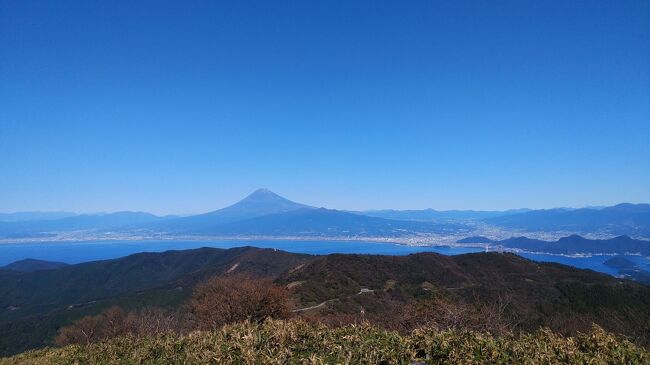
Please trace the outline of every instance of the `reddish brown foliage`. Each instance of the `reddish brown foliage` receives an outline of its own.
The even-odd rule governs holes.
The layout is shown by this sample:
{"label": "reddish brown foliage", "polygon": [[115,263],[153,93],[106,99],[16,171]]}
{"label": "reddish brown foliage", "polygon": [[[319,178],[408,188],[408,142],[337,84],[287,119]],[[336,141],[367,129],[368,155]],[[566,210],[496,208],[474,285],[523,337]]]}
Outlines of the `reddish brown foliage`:
{"label": "reddish brown foliage", "polygon": [[213,329],[218,328],[225,324],[244,320],[261,321],[268,317],[277,318],[286,318],[290,313],[287,306],[288,296],[285,288],[274,285],[270,280],[259,280],[244,276],[230,276],[226,277],[215,277],[197,286],[193,294],[189,307],[197,322],[198,327],[204,329]]}
{"label": "reddish brown foliage", "polygon": [[54,340],[55,344],[62,346],[69,344],[87,344],[127,334],[138,336],[145,336],[168,332],[185,333],[195,329],[216,329],[227,323],[248,320],[259,322],[268,317],[277,318],[287,318],[290,313],[287,307],[288,296],[285,289],[267,280],[257,280],[242,276],[231,276],[227,277],[215,277],[197,286],[187,308],[189,312],[171,312],[158,308],[146,308],[138,312],[127,313],[119,307],[112,307],[96,316],[86,316],[74,322],[69,326],[61,328]]}
{"label": "reddish brown foliage", "polygon": [[121,308],[114,306],[96,316],[87,316],[75,321],[72,325],[61,328],[54,340],[55,345],[63,346],[69,344],[86,344],[96,342],[103,339],[113,337],[124,334],[128,332],[126,321],[127,316]]}
{"label": "reddish brown foliage", "polygon": [[189,322],[180,314],[163,310],[159,308],[146,308],[139,312],[133,312],[127,313],[119,307],[115,306],[95,316],[86,316],[65,327],[60,328],[58,333],[54,340],[55,344],[62,346],[70,344],[85,344],[97,342],[106,339],[128,334],[138,336],[152,335],[169,332],[184,333],[189,331]]}

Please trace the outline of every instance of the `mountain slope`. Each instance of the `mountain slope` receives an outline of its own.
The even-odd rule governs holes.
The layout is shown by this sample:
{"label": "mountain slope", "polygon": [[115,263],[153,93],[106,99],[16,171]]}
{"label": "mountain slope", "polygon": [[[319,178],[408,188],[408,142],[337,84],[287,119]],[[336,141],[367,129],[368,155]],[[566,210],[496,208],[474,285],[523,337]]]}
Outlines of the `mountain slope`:
{"label": "mountain slope", "polygon": [[557,241],[553,242],[545,241],[523,237],[515,237],[499,241],[494,244],[509,248],[515,248],[533,252],[541,252],[559,254],[623,254],[630,253],[635,254],[650,255],[650,241],[633,239],[628,236],[620,236],[609,239],[600,240],[596,239],[588,239],[575,234],[570,236],[561,238]]}
{"label": "mountain slope", "polygon": [[457,224],[437,224],[422,222],[394,220],[372,217],[324,208],[317,209],[301,209],[283,213],[268,215],[215,227],[205,233],[225,235],[305,236],[376,236],[391,237],[412,234],[416,232],[428,233],[433,232],[445,232],[462,229],[465,227]]}
{"label": "mountain slope", "polygon": [[613,234],[622,234],[650,236],[650,204],[633,204],[626,203],[598,209],[589,208],[577,209],[562,209],[536,210],[518,214],[487,218],[484,222],[507,228],[534,231],[566,231],[579,233],[584,232],[605,232]]}
{"label": "mountain slope", "polygon": [[58,328],[86,315],[93,315],[112,305],[119,305],[125,308],[136,309],[146,306],[179,306],[187,299],[196,283],[214,275],[238,273],[271,278],[305,263],[311,256],[269,249],[261,249],[249,247],[241,247],[227,250],[208,248],[158,253],[143,253],[112,260],[90,262],[47,271],[23,272],[0,270],[0,356],[46,345]]}
{"label": "mountain slope", "polygon": [[11,237],[15,237],[46,234],[51,233],[84,230],[124,230],[136,228],[149,223],[169,219],[169,217],[160,217],[149,213],[141,212],[132,212],[126,211],[107,214],[90,214],[78,215],[59,219],[13,222],[0,222],[0,236]]}
{"label": "mountain slope", "polygon": [[49,270],[56,269],[68,266],[68,264],[61,262],[56,262],[40,260],[32,259],[23,259],[25,260],[20,260],[1,267],[0,268],[2,270],[6,270],[22,272],[31,272],[41,270]]}
{"label": "mountain slope", "polygon": [[266,189],[259,189],[240,201],[227,207],[208,213],[175,219],[151,226],[156,229],[173,232],[192,233],[203,233],[212,231],[218,226],[237,221],[273,214],[288,212],[300,209],[312,209],[312,207],[291,201],[276,194]]}
{"label": "mountain slope", "polygon": [[650,237],[650,204],[621,204],[604,208],[558,209],[528,211],[524,209],[499,212],[493,211],[436,211],[431,209],[398,211],[388,210],[361,212],[348,212],[315,208],[288,200],[266,189],[259,189],[235,204],[212,212],[186,217],[162,217],[140,212],[118,212],[110,214],[80,215],[58,219],[0,222],[0,237],[8,238],[54,236],[61,233],[75,231],[106,232],[171,234],[240,236],[247,235],[338,236],[396,236],[423,233],[458,233],[481,220],[486,223],[504,228],[533,231],[559,231],[622,234]]}
{"label": "mountain slope", "polygon": [[449,221],[453,221],[476,220],[488,218],[516,214],[530,211],[527,209],[517,209],[502,211],[484,211],[462,210],[453,210],[441,211],[432,209],[414,210],[398,210],[386,209],[384,210],[362,211],[357,213],[369,216],[389,219],[404,220],[427,221],[434,221],[438,220]]}
{"label": "mountain slope", "polygon": [[319,209],[291,201],[265,189],[259,189],[235,204],[209,213],[179,218],[158,217],[145,213],[123,212],[104,215],[82,215],[58,220],[9,223],[0,222],[0,235],[7,237],[17,237],[34,235],[53,234],[60,232],[89,230],[100,231],[114,230],[119,231],[144,230],[155,232],[176,234],[214,235],[241,236],[245,235],[292,236],[399,236],[421,233],[448,233],[466,228],[463,224],[404,221],[380,218],[321,208]]}
{"label": "mountain slope", "polygon": [[12,213],[0,213],[0,222],[13,222],[26,221],[47,220],[60,219],[74,216],[78,215],[76,213],[68,212],[14,212]]}
{"label": "mountain slope", "polygon": [[119,212],[108,214],[79,215],[58,219],[0,222],[0,236],[9,238],[45,236],[63,232],[78,231],[118,231],[147,230],[157,232],[200,234],[211,231],[218,226],[237,221],[249,219],[266,215],[282,213],[300,209],[312,209],[313,207],[291,201],[276,194],[266,189],[259,189],[240,201],[230,206],[208,213],[186,217],[161,217],[141,212]]}
{"label": "mountain slope", "polygon": [[140,253],[117,259],[97,261],[68,266],[55,270],[28,272],[0,271],[0,308],[17,307],[21,310],[7,311],[0,311],[0,319],[23,316],[49,308],[57,308],[162,286],[190,274],[197,279],[210,275],[225,272],[237,261],[239,270],[258,275],[272,276],[298,264],[309,255],[289,254],[281,251],[248,247],[226,249],[206,248],[158,253]]}
{"label": "mountain slope", "polygon": [[459,308],[469,308],[497,303],[505,311],[502,315],[512,318],[518,329],[529,330],[545,326],[564,333],[590,329],[592,322],[612,331],[626,334],[646,343],[650,343],[650,287],[620,280],[610,276],[557,264],[536,263],[512,254],[486,253],[445,256],[433,253],[422,253],[405,256],[333,255],[319,257],[298,269],[280,276],[278,282],[291,286],[296,300],[304,307],[315,306],[324,315],[356,315],[362,309],[369,320],[394,328],[401,328],[400,313],[403,304],[411,301],[432,298]]}
{"label": "mountain slope", "polygon": [[[602,274],[555,264],[539,264],[511,254],[476,254],[445,256],[429,253],[404,256],[340,255],[314,256],[294,254],[276,250],[243,247],[227,250],[206,248],[191,250],[136,254],[119,259],[85,263],[52,270],[27,273],[0,270],[0,354],[7,354],[45,345],[59,327],[85,315],[93,315],[112,305],[119,305],[127,309],[137,309],[146,306],[180,307],[196,283],[210,276],[237,273],[276,278],[276,283],[292,287],[296,309],[328,302],[318,309],[336,315],[357,315],[362,306],[370,319],[382,325],[400,319],[400,306],[435,295],[458,305],[470,306],[508,298],[509,310],[522,320],[521,329],[537,328],[542,325],[565,331],[588,328],[592,321],[610,330],[632,336],[650,333],[650,288]],[[363,294],[362,288],[373,290]]]}

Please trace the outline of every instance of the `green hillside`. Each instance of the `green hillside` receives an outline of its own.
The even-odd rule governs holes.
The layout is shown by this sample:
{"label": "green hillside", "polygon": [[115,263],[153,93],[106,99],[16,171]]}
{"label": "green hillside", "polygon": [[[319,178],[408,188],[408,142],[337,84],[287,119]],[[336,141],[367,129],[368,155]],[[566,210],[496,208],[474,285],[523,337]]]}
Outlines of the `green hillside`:
{"label": "green hillside", "polygon": [[419,327],[432,326],[442,330],[450,328],[498,333],[529,333],[545,327],[568,337],[589,330],[594,323],[609,332],[622,335],[639,345],[650,346],[650,288],[630,281],[562,265],[538,263],[510,254],[486,253],[449,256],[426,253],[402,256],[348,255],[309,256],[268,249],[247,247],[224,250],[207,248],[132,255],[124,258],[68,266],[60,269],[27,273],[5,271],[0,274],[0,357],[50,345],[59,330],[86,316],[93,316],[113,306],[118,306],[129,312],[155,307],[173,311],[183,311],[196,284],[210,277],[242,274],[266,278],[287,289],[291,298],[285,303],[294,316],[337,326],[367,321],[376,326],[405,334]]}

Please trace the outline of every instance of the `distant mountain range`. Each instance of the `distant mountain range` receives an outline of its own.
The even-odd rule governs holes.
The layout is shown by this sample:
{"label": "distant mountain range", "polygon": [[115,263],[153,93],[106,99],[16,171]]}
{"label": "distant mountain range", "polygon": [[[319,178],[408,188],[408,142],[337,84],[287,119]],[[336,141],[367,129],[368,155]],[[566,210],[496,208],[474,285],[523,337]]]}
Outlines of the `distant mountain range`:
{"label": "distant mountain range", "polygon": [[445,225],[383,219],[329,209],[313,207],[288,200],[266,189],[260,189],[238,202],[225,208],[205,214],[155,222],[148,226],[155,230],[178,234],[220,235],[231,236],[308,236],[312,237],[325,236],[383,236],[390,237],[403,235],[410,232],[434,232],[455,230],[465,228],[460,225]]}
{"label": "distant mountain range", "polygon": [[76,213],[68,212],[16,212],[12,213],[0,213],[0,222],[17,222],[26,221],[45,220],[49,220],[65,218],[74,216],[78,215]]}
{"label": "distant mountain range", "polygon": [[78,215],[59,219],[37,220],[33,220],[13,222],[0,222],[0,236],[9,237],[18,237],[45,236],[60,232],[80,231],[91,230],[96,231],[105,230],[124,230],[135,229],[154,222],[171,219],[170,217],[160,217],[149,213],[139,212],[130,212],[126,211],[107,214],[103,214],[89,215],[90,214]]}
{"label": "distant mountain range", "polygon": [[369,216],[391,219],[406,220],[429,221],[434,221],[445,220],[449,221],[466,220],[480,220],[489,218],[522,213],[530,211],[530,209],[517,209],[501,211],[485,211],[463,210],[451,210],[441,211],[432,209],[414,210],[394,210],[389,209],[385,210],[381,210],[361,211],[357,213]]}
{"label": "distant mountain range", "polygon": [[450,233],[465,229],[462,223],[441,223],[406,221],[373,217],[336,210],[313,207],[288,200],[266,189],[259,189],[235,204],[212,212],[185,217],[161,217],[146,213],[136,212],[123,212],[101,215],[81,215],[55,220],[50,220],[15,222],[0,222],[0,235],[6,237],[23,237],[53,235],[59,232],[82,231],[144,231],[176,235],[180,234],[189,235],[248,236],[252,235],[273,236],[307,236],[314,237],[337,236],[395,237],[418,233]]}
{"label": "distant mountain range", "polygon": [[0,237],[9,238],[54,236],[61,233],[77,231],[123,233],[131,232],[176,235],[254,236],[357,237],[390,237],[413,236],[430,233],[459,235],[468,232],[477,225],[488,225],[496,228],[521,231],[552,231],[568,233],[596,233],[650,237],[650,204],[621,204],[616,206],[600,208],[533,210],[523,209],[503,211],[437,211],[432,209],[418,210],[386,210],[355,212],[318,208],[291,201],[266,189],[260,189],[233,205],[207,213],[184,217],[170,216],[161,217],[142,212],[118,212],[109,214],[79,215],[66,216],[72,213],[20,213],[4,214],[4,221],[0,216]]}
{"label": "distant mountain range", "polygon": [[608,207],[592,207],[576,209],[572,208],[561,208],[541,210],[521,209],[501,211],[437,211],[432,209],[418,210],[382,210],[359,212],[364,215],[393,219],[424,221],[477,221],[503,228],[526,231],[564,232],[583,233],[602,233],[618,235],[629,234],[650,237],[650,204],[636,204],[625,203],[614,206]]}
{"label": "distant mountain range", "polygon": [[484,221],[493,225],[507,228],[534,231],[551,231],[586,232],[605,232],[613,234],[622,234],[650,236],[650,204],[633,204],[625,203],[614,206],[597,209],[592,208],[535,210],[517,214],[512,214],[486,218]]}

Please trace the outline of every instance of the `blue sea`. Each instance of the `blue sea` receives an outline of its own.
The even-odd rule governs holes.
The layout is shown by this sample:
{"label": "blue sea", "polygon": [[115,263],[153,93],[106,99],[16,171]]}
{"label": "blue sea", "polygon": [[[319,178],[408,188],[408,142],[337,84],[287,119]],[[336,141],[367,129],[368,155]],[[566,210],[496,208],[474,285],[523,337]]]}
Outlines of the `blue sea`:
{"label": "blue sea", "polygon": [[[404,255],[421,252],[434,252],[446,255],[453,255],[484,251],[477,248],[438,246],[410,246],[381,242],[314,240],[204,240],[145,240],[141,241],[96,241],[74,242],[40,242],[0,244],[0,267],[21,259],[30,258],[51,261],[57,261],[73,264],[91,261],[117,258],[140,252],[160,252],[170,250],[179,250],[203,247],[228,248],[247,246],[266,248],[274,248],[290,252],[310,254],[352,253],[361,254]],[[603,264],[610,256],[572,257],[544,254],[521,253],[520,255],[529,259],[542,262],[554,262],[616,275],[618,271]],[[650,270],[650,261],[647,257],[637,256],[625,256],[643,269]]]}

